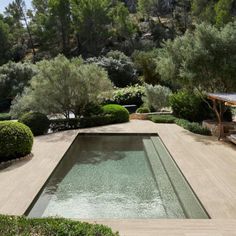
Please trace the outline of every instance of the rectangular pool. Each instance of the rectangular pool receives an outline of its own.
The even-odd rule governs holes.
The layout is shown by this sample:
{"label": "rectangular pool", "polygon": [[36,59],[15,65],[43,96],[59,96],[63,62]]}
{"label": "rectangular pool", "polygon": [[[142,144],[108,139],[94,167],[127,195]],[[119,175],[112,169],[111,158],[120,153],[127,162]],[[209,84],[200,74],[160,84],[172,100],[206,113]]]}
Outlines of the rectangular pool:
{"label": "rectangular pool", "polygon": [[27,213],[29,217],[40,217],[57,216],[69,218],[94,219],[136,219],[141,218],[145,219],[174,218],[208,218],[207,214],[188,184],[158,136],[154,135],[99,135],[87,134],[78,136],[32,205]]}

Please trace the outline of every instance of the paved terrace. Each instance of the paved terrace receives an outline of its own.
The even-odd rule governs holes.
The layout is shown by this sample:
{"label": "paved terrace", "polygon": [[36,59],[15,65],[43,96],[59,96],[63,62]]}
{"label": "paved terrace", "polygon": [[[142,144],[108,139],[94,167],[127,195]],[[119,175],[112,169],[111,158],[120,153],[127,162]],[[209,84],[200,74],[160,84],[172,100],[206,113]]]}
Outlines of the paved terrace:
{"label": "paved terrace", "polygon": [[20,161],[4,169],[0,170],[0,214],[10,214],[21,215],[23,214],[55,168],[74,139],[79,132],[87,133],[158,133],[188,181],[213,220],[106,220],[98,220],[95,222],[107,224],[115,230],[119,230],[122,235],[148,236],[151,235],[184,235],[192,236],[198,235],[205,236],[212,235],[217,236],[236,235],[236,147],[230,144],[219,142],[212,137],[205,137],[191,133],[174,124],[155,124],[149,121],[132,121],[128,123],[73,131],[61,132],[35,138],[33,150],[34,158]]}

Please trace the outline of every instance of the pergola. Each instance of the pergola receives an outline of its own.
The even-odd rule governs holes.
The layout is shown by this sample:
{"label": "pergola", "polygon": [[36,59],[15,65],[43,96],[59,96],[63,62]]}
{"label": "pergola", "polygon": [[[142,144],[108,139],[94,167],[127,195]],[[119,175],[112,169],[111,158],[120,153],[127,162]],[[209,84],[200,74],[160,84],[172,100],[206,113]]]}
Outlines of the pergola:
{"label": "pergola", "polygon": [[209,93],[208,95],[208,99],[212,100],[213,104],[213,109],[215,112],[217,116],[219,128],[219,137],[218,137],[220,140],[223,134],[222,117],[225,110],[224,108],[225,106],[229,106],[236,107],[236,93]]}

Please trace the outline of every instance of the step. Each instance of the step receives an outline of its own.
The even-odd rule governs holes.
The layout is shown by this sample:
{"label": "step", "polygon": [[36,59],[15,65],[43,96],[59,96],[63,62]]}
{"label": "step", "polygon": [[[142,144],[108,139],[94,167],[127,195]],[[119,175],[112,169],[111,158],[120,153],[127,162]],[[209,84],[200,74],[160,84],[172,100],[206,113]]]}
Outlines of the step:
{"label": "step", "polygon": [[205,219],[209,218],[206,212],[191,188],[187,181],[183,175],[175,162],[164,145],[159,137],[151,137],[151,139],[154,145],[156,151],[159,155],[160,159],[169,178],[182,206],[187,217],[187,218],[196,219]]}
{"label": "step", "polygon": [[160,193],[161,198],[163,202],[163,206],[166,212],[168,218],[186,218],[186,217],[178,199],[168,177],[164,168],[156,151],[152,141],[150,140],[152,139],[144,139],[143,142],[144,146],[150,165],[154,178],[157,184],[158,189]]}

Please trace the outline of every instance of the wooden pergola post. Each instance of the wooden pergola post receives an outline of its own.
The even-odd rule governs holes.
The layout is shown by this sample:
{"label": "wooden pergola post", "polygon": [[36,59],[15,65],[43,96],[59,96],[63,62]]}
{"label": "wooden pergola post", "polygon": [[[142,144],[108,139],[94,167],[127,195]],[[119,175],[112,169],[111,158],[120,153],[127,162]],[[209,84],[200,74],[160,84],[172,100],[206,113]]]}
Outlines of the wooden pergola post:
{"label": "wooden pergola post", "polygon": [[217,100],[215,99],[211,101],[213,101],[213,109],[216,115],[218,122],[218,126],[219,132],[218,139],[219,141],[222,137],[224,133],[224,128],[222,124],[222,115],[223,117],[222,108],[222,103],[223,102],[219,101],[219,110],[218,112],[217,105]]}

